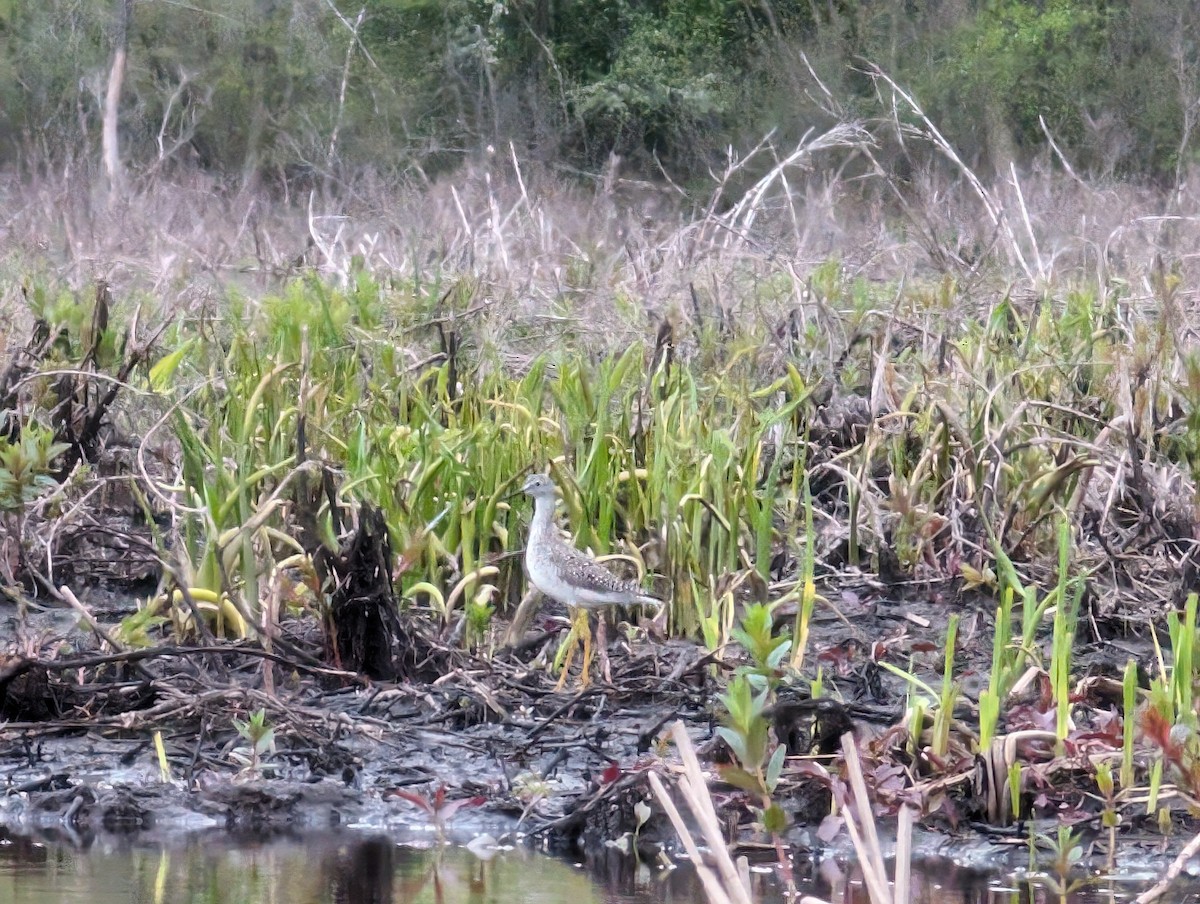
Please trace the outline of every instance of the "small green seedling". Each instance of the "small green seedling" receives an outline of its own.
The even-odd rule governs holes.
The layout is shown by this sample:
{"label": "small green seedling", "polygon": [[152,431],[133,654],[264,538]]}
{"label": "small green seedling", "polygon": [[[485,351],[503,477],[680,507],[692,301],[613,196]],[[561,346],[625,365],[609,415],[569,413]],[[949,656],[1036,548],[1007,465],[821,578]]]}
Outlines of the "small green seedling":
{"label": "small green seedling", "polygon": [[267,723],[266,710],[261,708],[250,715],[248,720],[233,719],[234,728],[248,742],[246,748],[238,748],[230,756],[244,763],[248,770],[256,772],[261,769],[265,755],[274,752],[275,748],[274,744],[276,732],[275,728]]}

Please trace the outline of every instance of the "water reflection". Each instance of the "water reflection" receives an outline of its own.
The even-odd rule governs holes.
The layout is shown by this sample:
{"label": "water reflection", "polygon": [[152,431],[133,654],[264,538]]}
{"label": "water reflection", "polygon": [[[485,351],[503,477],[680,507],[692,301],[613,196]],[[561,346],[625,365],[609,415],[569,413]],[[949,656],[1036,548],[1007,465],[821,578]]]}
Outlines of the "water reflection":
{"label": "water reflection", "polygon": [[[705,898],[690,869],[656,870],[606,850],[577,865],[520,848],[500,851],[484,860],[462,847],[399,846],[389,838],[347,834],[297,838],[235,839],[227,835],[192,837],[178,844],[158,847],[131,843],[121,836],[98,837],[86,851],[47,837],[38,841],[0,831],[0,904],[127,904],[405,904],[696,904]],[[913,904],[1085,904],[1131,900],[1138,889],[1131,885],[1091,883],[1063,899],[1042,880],[1001,883],[995,877],[945,864],[914,876]],[[830,863],[797,865],[796,876],[802,891],[841,904],[866,904],[868,898],[857,876]],[[753,873],[753,898],[760,904],[783,902],[773,871],[766,868]]]}
{"label": "water reflection", "polygon": [[485,861],[462,847],[424,848],[400,846],[386,838],[350,834],[297,839],[233,840],[227,836],[189,839],[176,846],[154,847],[127,845],[116,839],[100,840],[84,851],[50,840],[32,840],[0,831],[0,904],[124,904],[130,902],[153,904],[264,904],[515,904],[519,902],[554,904],[649,904],[657,902],[702,900],[689,882],[683,896],[665,896],[648,884],[643,892],[615,894],[593,883],[583,870],[562,861],[522,849],[502,851]]}

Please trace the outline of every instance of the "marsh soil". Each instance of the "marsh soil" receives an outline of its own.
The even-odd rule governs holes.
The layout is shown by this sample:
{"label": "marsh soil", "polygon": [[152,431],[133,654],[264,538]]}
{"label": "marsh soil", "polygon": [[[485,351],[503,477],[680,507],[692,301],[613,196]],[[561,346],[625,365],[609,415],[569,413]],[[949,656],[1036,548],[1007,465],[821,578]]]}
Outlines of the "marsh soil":
{"label": "marsh soil", "polygon": [[[650,625],[609,627],[612,681],[558,691],[546,668],[561,638],[561,619],[539,612],[516,648],[475,656],[444,640],[428,614],[404,614],[398,623],[405,673],[385,682],[326,665],[321,628],[313,618],[286,619],[272,653],[247,642],[108,651],[58,607],[22,614],[9,604],[1,613],[4,631],[41,655],[10,655],[0,673],[0,775],[8,793],[0,803],[0,823],[17,832],[48,832],[76,844],[109,833],[158,838],[214,829],[258,835],[353,826],[395,833],[469,818],[481,831],[522,837],[566,853],[604,850],[606,841],[635,839],[643,859],[677,848],[674,833],[659,809],[640,827],[636,804],[652,799],[646,779],[651,769],[669,777],[674,760],[665,728],[680,719],[708,763],[730,763],[730,751],[716,733],[717,695],[738,658],[723,660],[695,643],[657,640]],[[867,576],[851,585],[845,573],[814,616],[809,644],[827,688],[819,701],[785,682],[769,715],[792,756],[775,795],[789,817],[785,838],[795,852],[846,849],[844,831],[829,820],[831,795],[841,780],[835,752],[840,734],[851,729],[862,741],[868,781],[883,827],[901,799],[922,805],[918,855],[951,856],[983,869],[1027,864],[1029,835],[1073,823],[1091,860],[1107,861],[1108,844],[1082,739],[1077,757],[1055,757],[1049,744],[1023,747],[1022,760],[1034,768],[1024,819],[989,826],[983,760],[967,753],[976,714],[962,710],[944,761],[911,755],[900,730],[909,686],[878,662],[895,662],[933,686],[940,686],[946,625],[952,613],[961,616],[955,672],[967,699],[976,699],[990,669],[993,601],[981,594],[928,586],[885,587]],[[756,823],[760,801],[717,778],[711,789],[730,838],[753,857],[773,861],[774,851]],[[1127,817],[1117,834],[1118,865],[1165,861],[1182,844],[1191,824],[1180,810],[1175,838],[1165,838],[1147,818]],[[1145,640],[1131,636],[1079,645],[1089,675],[1118,677],[1127,658],[1146,655]],[[1096,739],[1111,738],[1114,706],[1109,684],[1082,691],[1075,717],[1091,719]],[[1036,679],[1004,718],[1013,725],[1035,717],[1046,688]],[[88,606],[100,625],[114,626],[133,609],[99,594]],[[245,723],[259,709],[273,736],[256,751]]]}

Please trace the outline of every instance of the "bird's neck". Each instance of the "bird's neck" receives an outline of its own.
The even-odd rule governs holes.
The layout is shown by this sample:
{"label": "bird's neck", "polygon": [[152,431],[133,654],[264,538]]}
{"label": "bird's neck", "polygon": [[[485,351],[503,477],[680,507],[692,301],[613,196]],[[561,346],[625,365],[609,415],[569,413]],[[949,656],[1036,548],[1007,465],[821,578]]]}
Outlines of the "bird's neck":
{"label": "bird's neck", "polygon": [[552,536],[554,528],[554,513],[556,501],[553,497],[537,497],[535,501],[534,513],[531,525],[530,534],[531,540],[547,536]]}

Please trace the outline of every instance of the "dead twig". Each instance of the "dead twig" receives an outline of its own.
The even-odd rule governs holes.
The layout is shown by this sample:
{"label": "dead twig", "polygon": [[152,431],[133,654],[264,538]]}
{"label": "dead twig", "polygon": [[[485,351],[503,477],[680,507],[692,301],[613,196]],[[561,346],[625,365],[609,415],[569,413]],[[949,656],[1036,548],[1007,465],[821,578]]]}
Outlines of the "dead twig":
{"label": "dead twig", "polygon": [[1149,904],[1163,896],[1175,880],[1182,872],[1191,858],[1200,852],[1200,834],[1197,834],[1180,852],[1168,868],[1162,879],[1153,886],[1140,894],[1135,900],[1135,904]]}

